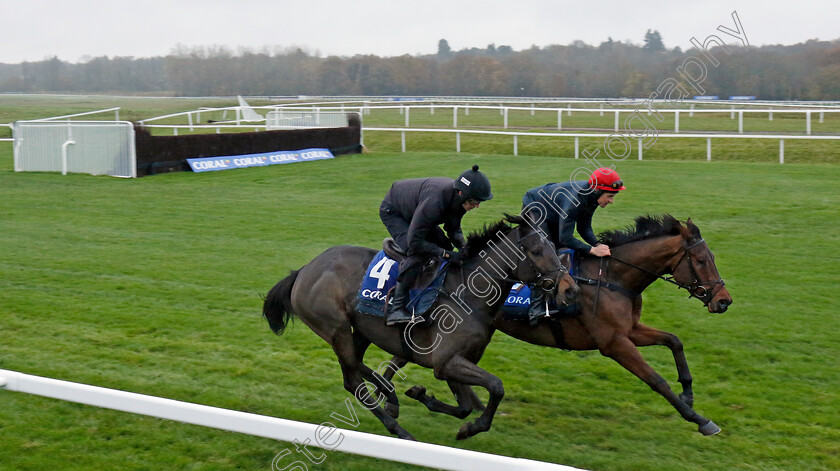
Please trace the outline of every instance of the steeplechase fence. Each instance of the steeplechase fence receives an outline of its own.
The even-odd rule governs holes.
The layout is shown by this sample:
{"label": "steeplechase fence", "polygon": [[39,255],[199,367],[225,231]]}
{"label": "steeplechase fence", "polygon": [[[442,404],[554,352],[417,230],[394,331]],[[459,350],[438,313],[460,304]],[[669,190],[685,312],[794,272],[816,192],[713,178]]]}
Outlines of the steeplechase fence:
{"label": "steeplechase fence", "polygon": [[71,173],[86,173],[94,175],[106,175],[131,178],[136,177],[136,159],[134,127],[132,123],[124,121],[72,121],[41,120],[37,121],[18,121],[13,125],[14,167],[17,172],[31,171]]}
{"label": "steeplechase fence", "polygon": [[[288,442],[301,441],[309,437],[317,436],[319,426],[311,424],[191,403],[31,375],[13,371],[0,369],[0,389],[8,390],[175,421]],[[577,468],[545,462],[496,455],[419,442],[414,442],[378,435],[343,429],[336,429],[331,433],[342,438],[341,443],[331,450],[446,470],[514,471],[521,470],[568,471],[584,471]],[[318,447],[317,441],[308,446]]]}

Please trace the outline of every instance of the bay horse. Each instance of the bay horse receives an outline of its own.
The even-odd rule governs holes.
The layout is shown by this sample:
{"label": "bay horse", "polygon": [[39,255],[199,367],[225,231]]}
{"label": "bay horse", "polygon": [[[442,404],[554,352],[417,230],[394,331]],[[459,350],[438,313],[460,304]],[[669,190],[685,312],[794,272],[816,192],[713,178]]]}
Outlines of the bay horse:
{"label": "bay horse", "polygon": [[[722,431],[715,423],[697,413],[693,408],[692,379],[681,342],[676,335],[641,324],[642,292],[657,279],[663,279],[688,291],[689,295],[702,301],[710,313],[724,313],[733,301],[716,268],[714,255],[689,217],[684,225],[668,214],[659,217],[644,216],[636,218],[635,225],[624,230],[608,231],[599,235],[599,240],[611,247],[612,256],[602,258],[582,254],[576,280],[581,288],[579,300],[580,314],[569,318],[542,318],[535,327],[521,321],[507,320],[499,312],[494,318],[493,327],[515,338],[537,345],[570,350],[599,350],[601,354],[614,360],[639,378],[668,401],[685,420],[697,424],[702,435],[713,435]],[[682,392],[677,396],[666,381],[644,360],[637,347],[663,344],[672,351]],[[426,394],[423,386],[415,386],[405,394],[422,402],[431,410],[447,412],[440,401]],[[469,389],[467,403],[480,410],[483,406],[475,394]],[[395,370],[405,363],[396,356],[392,361]],[[385,377],[390,380],[394,373],[389,370]]]}
{"label": "bay horse", "polygon": [[[263,314],[275,334],[282,334],[293,314],[333,347],[341,368],[345,389],[380,420],[389,432],[400,438],[415,439],[397,423],[398,403],[392,385],[361,361],[371,343],[392,354],[434,370],[435,378],[447,381],[451,390],[464,397],[470,385],[482,386],[490,393],[486,409],[475,422],[463,424],[457,435],[457,439],[464,439],[489,429],[496,410],[504,394],[502,381],[492,374],[476,366],[491,338],[493,317],[514,283],[518,281],[538,283],[557,292],[555,298],[562,302],[574,299],[579,289],[558,258],[553,245],[519,216],[506,215],[504,219],[468,237],[461,266],[450,264],[440,295],[429,311],[431,323],[413,322],[406,326],[386,326],[383,318],[356,313],[357,294],[367,267],[378,251],[363,247],[341,246],[328,249],[301,268],[277,283],[264,299]],[[371,398],[368,383],[377,390],[376,398]],[[382,408],[383,398],[389,408]]]}

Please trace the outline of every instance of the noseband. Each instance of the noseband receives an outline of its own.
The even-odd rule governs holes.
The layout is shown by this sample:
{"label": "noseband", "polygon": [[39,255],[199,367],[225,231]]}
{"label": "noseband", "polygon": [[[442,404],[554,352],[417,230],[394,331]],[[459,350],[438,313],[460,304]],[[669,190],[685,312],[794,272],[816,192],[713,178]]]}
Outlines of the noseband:
{"label": "noseband", "polygon": [[[706,241],[701,238],[686,247],[683,256],[673,269],[672,273],[676,271],[679,266],[682,262],[687,260],[690,273],[694,280],[689,286],[678,282],[671,275],[671,281],[680,288],[686,289],[689,293],[689,297],[697,298],[707,306],[718,291],[725,286],[725,282],[721,279],[709,281],[701,282],[697,274],[690,256],[690,250]],[[711,285],[708,289],[705,285]]]}

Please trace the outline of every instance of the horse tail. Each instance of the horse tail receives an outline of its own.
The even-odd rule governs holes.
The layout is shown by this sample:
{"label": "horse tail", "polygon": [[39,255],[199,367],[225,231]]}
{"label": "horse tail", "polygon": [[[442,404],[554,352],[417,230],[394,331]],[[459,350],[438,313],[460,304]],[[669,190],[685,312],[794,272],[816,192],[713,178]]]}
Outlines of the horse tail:
{"label": "horse tail", "polygon": [[287,277],[281,280],[272,288],[264,299],[263,312],[263,316],[268,322],[271,329],[277,336],[283,333],[291,318],[294,314],[291,301],[291,292],[300,270],[293,270]]}

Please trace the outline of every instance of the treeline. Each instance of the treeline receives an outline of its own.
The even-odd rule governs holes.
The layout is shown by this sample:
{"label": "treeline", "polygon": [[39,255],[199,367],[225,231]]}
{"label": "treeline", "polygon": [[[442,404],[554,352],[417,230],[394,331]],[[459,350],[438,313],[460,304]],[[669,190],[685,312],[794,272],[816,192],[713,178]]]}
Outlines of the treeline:
{"label": "treeline", "polygon": [[[678,78],[676,71],[686,58],[701,55],[699,50],[665,49],[657,32],[647,32],[644,46],[610,40],[594,46],[578,41],[569,45],[555,45],[515,51],[507,45],[451,51],[445,40],[440,41],[437,54],[412,56],[384,57],[365,55],[350,57],[319,57],[299,49],[270,52],[241,51],[236,54],[223,47],[180,48],[166,57],[143,58],[119,57],[97,57],[83,63],[69,63],[56,59],[16,64],[0,64],[0,92],[155,93],[196,96],[258,95],[263,96],[331,95],[426,95],[593,97],[648,97],[665,78]],[[731,55],[715,48],[711,52],[721,63],[716,67],[708,66],[708,76],[703,83],[704,94],[725,97],[733,95],[754,95],[761,99],[806,100],[840,100],[840,41],[812,41],[791,46],[731,47]],[[686,83],[686,89],[696,94]]]}

